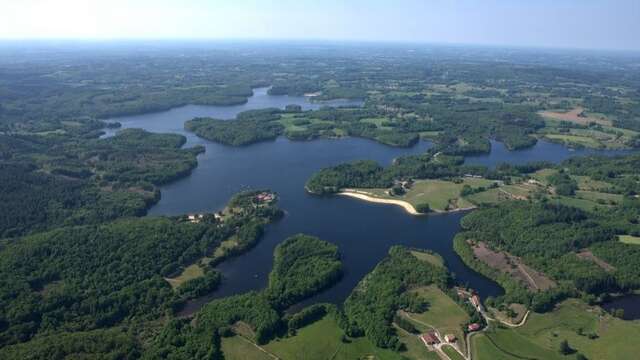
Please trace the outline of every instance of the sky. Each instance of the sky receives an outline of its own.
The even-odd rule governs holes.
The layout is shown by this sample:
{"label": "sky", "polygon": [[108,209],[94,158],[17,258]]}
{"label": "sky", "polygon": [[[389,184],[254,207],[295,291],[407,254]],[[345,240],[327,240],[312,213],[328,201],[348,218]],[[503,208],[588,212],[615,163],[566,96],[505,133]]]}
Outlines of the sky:
{"label": "sky", "polygon": [[640,0],[343,0],[68,0],[0,0],[0,39],[236,39],[371,41],[382,42],[439,43],[541,47],[640,50]]}

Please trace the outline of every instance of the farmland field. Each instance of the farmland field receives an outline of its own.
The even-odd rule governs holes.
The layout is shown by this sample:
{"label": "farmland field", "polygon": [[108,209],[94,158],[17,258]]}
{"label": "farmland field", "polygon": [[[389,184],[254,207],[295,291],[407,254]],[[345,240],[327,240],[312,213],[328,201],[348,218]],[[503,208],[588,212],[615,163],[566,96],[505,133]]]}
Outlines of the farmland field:
{"label": "farmland field", "polygon": [[633,236],[629,235],[620,235],[619,238],[620,241],[627,244],[640,245],[640,237]]}
{"label": "farmland field", "polygon": [[429,303],[429,308],[426,312],[418,314],[409,314],[411,319],[414,320],[415,325],[422,330],[429,329],[423,324],[427,324],[436,328],[443,336],[447,334],[454,334],[464,349],[464,334],[462,330],[462,325],[468,321],[469,317],[465,311],[446,294],[441,290],[434,286],[430,286],[413,290]]}
{"label": "farmland field", "polygon": [[400,359],[401,355],[390,350],[381,349],[374,346],[370,341],[363,337],[359,338],[349,339],[347,343],[342,341],[343,332],[338,326],[332,315],[327,315],[321,320],[299,330],[297,334],[292,337],[275,340],[264,346],[266,350],[283,359],[306,359],[310,360],[319,359],[342,359],[347,360],[365,358],[380,360],[391,360]]}
{"label": "farmland field", "polygon": [[543,314],[534,313],[530,315],[525,325],[519,328],[511,329],[499,328],[473,337],[474,358],[489,359],[534,358],[543,359],[561,359],[566,357],[560,356],[558,350],[561,341],[566,340],[571,348],[584,355],[589,359],[626,359],[628,354],[640,352],[640,345],[636,342],[627,340],[640,336],[640,323],[632,321],[625,321],[612,317],[597,307],[591,307],[577,300],[570,300],[564,302],[551,312]]}
{"label": "farmland field", "polygon": [[357,189],[357,190],[369,193],[379,198],[401,200],[406,201],[415,206],[422,204],[429,204],[430,208],[435,211],[444,211],[470,207],[475,205],[459,195],[465,184],[474,188],[483,187],[487,187],[494,182],[484,179],[470,178],[466,178],[459,184],[450,181],[438,180],[420,180],[415,182],[411,188],[403,196],[391,196],[387,193],[388,189]]}

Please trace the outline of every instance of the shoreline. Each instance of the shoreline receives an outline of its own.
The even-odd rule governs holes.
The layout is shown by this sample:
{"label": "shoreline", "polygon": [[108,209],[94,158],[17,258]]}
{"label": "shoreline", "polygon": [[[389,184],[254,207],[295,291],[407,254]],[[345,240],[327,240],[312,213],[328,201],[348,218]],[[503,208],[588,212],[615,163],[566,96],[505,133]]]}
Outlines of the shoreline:
{"label": "shoreline", "polygon": [[385,199],[374,197],[367,193],[360,191],[352,189],[344,189],[339,192],[335,194],[339,195],[346,196],[363,200],[368,202],[386,204],[390,204],[402,207],[405,211],[412,215],[417,216],[427,215],[427,213],[421,213],[416,210],[413,205],[406,201],[401,200]]}
{"label": "shoreline", "polygon": [[432,213],[445,214],[472,210],[476,208],[475,206],[450,210],[443,210],[433,209],[428,213],[419,213],[412,204],[404,200],[386,199],[380,198],[373,196],[369,193],[353,189],[342,189],[341,191],[336,193],[336,195],[346,196],[373,203],[388,204],[399,206],[403,208],[408,214],[415,216],[423,216]]}

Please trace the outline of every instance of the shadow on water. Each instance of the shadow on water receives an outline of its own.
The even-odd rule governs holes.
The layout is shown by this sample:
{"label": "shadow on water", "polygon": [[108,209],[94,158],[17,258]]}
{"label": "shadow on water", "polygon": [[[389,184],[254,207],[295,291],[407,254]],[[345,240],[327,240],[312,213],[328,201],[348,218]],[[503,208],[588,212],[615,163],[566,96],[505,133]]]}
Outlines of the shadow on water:
{"label": "shadow on water", "polygon": [[[305,109],[319,108],[324,104],[310,103],[305,97],[267,96],[267,89],[255,89],[255,94],[246,104],[237,106],[186,106],[163,112],[112,119],[121,122],[124,128],[138,127],[154,132],[171,132],[185,135],[188,139],[187,146],[204,145],[207,151],[199,156],[199,164],[190,176],[162,187],[162,199],[149,211],[149,215],[175,215],[193,212],[209,212],[221,209],[233,194],[248,188],[270,188],[280,194],[280,206],[287,214],[282,220],[269,226],[265,234],[257,246],[241,256],[227,260],[217,267],[224,275],[224,280],[219,289],[210,295],[188,304],[182,314],[192,313],[212,299],[264,288],[272,265],[272,257],[275,246],[289,236],[299,233],[314,235],[338,245],[343,259],[345,274],[338,284],[301,303],[326,302],[341,303],[362,277],[371,270],[387,253],[390,247],[397,244],[433,250],[441,255],[460,283],[467,284],[478,291],[483,297],[500,295],[503,291],[497,284],[466,267],[453,250],[452,239],[460,228],[460,220],[465,213],[440,214],[423,217],[410,216],[399,207],[366,203],[351,198],[335,197],[318,197],[307,194],[304,190],[305,181],[319,169],[349,161],[369,158],[387,166],[398,156],[422,153],[432,145],[428,142],[420,142],[412,148],[393,148],[369,140],[354,138],[335,140],[324,139],[307,142],[295,142],[283,138],[244,147],[229,147],[201,139],[183,129],[184,122],[194,117],[207,116],[224,119],[234,118],[240,111],[270,107],[282,108],[289,104],[299,104]],[[522,163],[543,160],[556,161],[580,153],[570,151],[559,145],[543,142],[528,150],[509,153],[499,142],[492,142],[494,151],[490,155],[471,157],[467,162],[492,166],[501,162]],[[359,102],[338,101],[330,105],[359,105]],[[112,130],[106,136],[114,135]]]}
{"label": "shadow on water", "polygon": [[612,312],[617,309],[621,309],[624,310],[623,319],[626,320],[636,320],[640,319],[640,294],[629,294],[614,299],[602,305],[602,308],[609,312]]}

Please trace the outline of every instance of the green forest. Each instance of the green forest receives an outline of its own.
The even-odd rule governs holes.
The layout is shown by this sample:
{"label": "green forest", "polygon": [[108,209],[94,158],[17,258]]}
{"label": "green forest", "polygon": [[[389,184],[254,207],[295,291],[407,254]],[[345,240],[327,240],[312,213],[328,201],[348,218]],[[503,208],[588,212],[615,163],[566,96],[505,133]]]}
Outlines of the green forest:
{"label": "green forest", "polygon": [[[388,46],[206,44],[110,47],[92,43],[70,46],[41,43],[23,47],[0,44],[0,326],[0,359],[225,359],[224,347],[234,342],[269,352],[315,336],[314,330],[335,342],[335,358],[423,358],[426,351],[415,335],[428,329],[405,315],[436,316],[420,292],[430,291],[451,308],[458,307],[464,322],[452,324],[456,332],[472,322],[489,325],[458,291],[462,285],[445,266],[420,259],[417,250],[395,245],[339,304],[312,304],[300,310],[295,306],[341,282],[351,271],[333,240],[288,232],[274,250],[272,267],[264,288],[213,300],[186,314],[181,312],[228,281],[218,265],[257,246],[269,225],[285,216],[271,190],[249,190],[238,193],[214,213],[170,216],[147,216],[148,210],[162,198],[161,187],[191,175],[205,146],[186,147],[187,137],[122,127],[119,117],[200,105],[237,106],[247,103],[256,90],[277,96],[283,109],[265,108],[240,112],[234,119],[206,117],[206,113],[185,120],[184,128],[196,136],[228,146],[240,147],[284,137],[288,142],[355,137],[405,149],[427,140],[430,148],[419,154],[398,156],[388,165],[366,158],[344,163],[329,161],[306,180],[308,194],[331,195],[350,188],[377,190],[400,198],[415,181],[440,180],[455,189],[455,206],[445,209],[466,210],[452,247],[467,266],[498,283],[505,294],[483,300],[487,307],[511,313],[514,304],[531,311],[534,323],[554,313],[569,297],[594,306],[604,304],[614,295],[630,294],[640,290],[640,155],[640,79],[637,55],[517,49]],[[586,155],[555,163],[540,162],[478,166],[465,163],[466,156],[490,153],[497,141],[513,152],[552,142],[576,149],[625,150],[617,156]],[[314,110],[285,103],[292,96],[304,96]],[[424,214],[436,209],[422,202],[415,207]],[[467,180],[488,181],[480,186],[468,186]],[[588,337],[581,327],[569,336]],[[501,327],[488,335],[507,332]],[[566,339],[549,339],[553,345]],[[264,192],[274,197],[264,202]]]}

